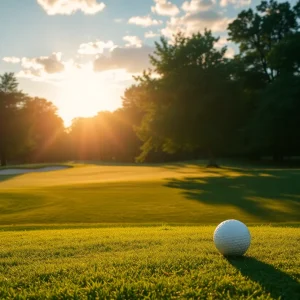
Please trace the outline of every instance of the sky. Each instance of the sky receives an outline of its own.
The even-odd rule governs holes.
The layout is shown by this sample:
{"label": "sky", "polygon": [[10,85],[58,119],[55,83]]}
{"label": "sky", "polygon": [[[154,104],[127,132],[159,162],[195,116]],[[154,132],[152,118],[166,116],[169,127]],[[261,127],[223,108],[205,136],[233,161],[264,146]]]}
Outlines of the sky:
{"label": "sky", "polygon": [[172,41],[172,36],[180,30],[187,35],[197,32],[203,32],[204,28],[211,29],[215,36],[220,36],[217,47],[228,46],[227,57],[233,56],[238,50],[235,46],[226,41],[226,27],[241,10],[256,6],[261,1],[257,0],[70,0],[0,0],[0,74],[7,72],[14,72],[18,79],[20,89],[28,95],[46,98],[57,106],[58,112],[67,126],[71,124],[71,120],[76,117],[86,117],[96,115],[98,111],[105,110],[113,111],[122,105],[122,97],[126,88],[134,83],[133,76],[150,67],[148,55],[154,51],[154,42],[159,40],[161,35]]}

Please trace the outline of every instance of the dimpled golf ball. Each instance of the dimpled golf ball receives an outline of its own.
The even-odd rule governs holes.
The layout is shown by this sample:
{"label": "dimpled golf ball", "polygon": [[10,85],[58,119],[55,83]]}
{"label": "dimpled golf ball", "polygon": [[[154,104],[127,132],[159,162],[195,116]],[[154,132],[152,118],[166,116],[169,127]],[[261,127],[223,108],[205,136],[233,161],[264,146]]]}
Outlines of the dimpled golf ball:
{"label": "dimpled golf ball", "polygon": [[249,231],[246,225],[238,220],[231,219],[221,222],[217,227],[214,232],[213,238],[215,245],[219,252],[225,256],[242,256],[248,249],[250,245],[251,240],[251,236]]}

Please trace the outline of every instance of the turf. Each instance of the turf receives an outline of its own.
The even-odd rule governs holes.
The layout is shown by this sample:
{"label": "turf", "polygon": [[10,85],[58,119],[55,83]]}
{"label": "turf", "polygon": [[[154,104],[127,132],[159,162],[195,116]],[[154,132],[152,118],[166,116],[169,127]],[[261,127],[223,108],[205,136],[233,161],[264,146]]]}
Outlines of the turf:
{"label": "turf", "polygon": [[83,223],[148,224],[166,223],[175,224],[215,224],[229,218],[239,219],[248,224],[257,223],[262,224],[300,222],[300,170],[276,169],[250,169],[226,167],[218,170],[210,169],[194,164],[175,164],[173,165],[143,166],[75,165],[71,168],[65,170],[42,173],[33,173],[15,176],[0,176],[0,225],[7,225]]}
{"label": "turf", "polygon": [[[67,164],[74,167],[59,171],[26,174],[15,176],[0,176],[0,299],[280,299],[300,299],[300,184],[300,170],[227,167],[217,170],[207,169],[198,164],[181,164],[149,166],[119,165],[101,165]],[[252,245],[244,258],[224,258],[215,249],[212,239],[214,228],[217,223],[230,218],[239,219],[247,224],[256,223],[250,229],[252,236]],[[256,226],[270,222],[273,226]],[[213,224],[214,226],[199,226],[199,224]],[[181,226],[187,223],[194,226]],[[164,223],[171,225],[157,225]]]}
{"label": "turf", "polygon": [[213,244],[212,238],[214,226],[180,227],[160,226],[155,227],[121,228],[101,228],[53,230],[17,231],[0,231],[0,299],[279,299],[277,298],[292,300],[300,299],[300,260],[299,251],[300,235],[299,228],[285,228],[264,226],[250,227],[252,243],[244,258],[225,258],[218,253]]}

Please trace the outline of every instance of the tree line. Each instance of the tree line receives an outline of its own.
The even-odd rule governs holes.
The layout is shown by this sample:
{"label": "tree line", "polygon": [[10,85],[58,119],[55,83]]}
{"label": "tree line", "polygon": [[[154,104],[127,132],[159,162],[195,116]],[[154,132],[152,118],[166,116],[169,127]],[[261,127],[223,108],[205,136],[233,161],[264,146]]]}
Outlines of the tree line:
{"label": "tree line", "polygon": [[94,160],[128,162],[138,161],[161,162],[165,161],[209,157],[209,165],[216,166],[216,157],[241,157],[257,159],[263,156],[272,156],[275,161],[281,161],[287,156],[300,155],[300,0],[293,6],[288,2],[281,3],[271,0],[262,2],[256,8],[241,11],[235,20],[230,23],[227,29],[229,40],[239,46],[239,53],[232,58],[226,57],[226,47],[217,48],[218,39],[208,30],[194,34],[189,37],[181,33],[176,34],[171,42],[162,36],[155,44],[155,50],[150,57],[152,68],[144,71],[142,75],[135,77],[135,83],[126,90],[123,97],[122,107],[112,112],[99,112],[96,117],[75,119],[66,131],[62,120],[57,114],[57,108],[49,101],[36,97],[29,97],[18,90],[18,83],[13,73],[5,73],[0,80],[0,157],[2,166],[8,162],[38,162],[72,160]]}

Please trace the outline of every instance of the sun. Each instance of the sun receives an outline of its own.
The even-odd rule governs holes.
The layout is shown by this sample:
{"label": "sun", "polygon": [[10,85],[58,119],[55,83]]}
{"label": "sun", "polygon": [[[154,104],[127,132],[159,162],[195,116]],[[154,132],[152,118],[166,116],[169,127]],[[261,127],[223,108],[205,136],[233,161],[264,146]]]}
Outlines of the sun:
{"label": "sun", "polygon": [[55,103],[58,108],[58,113],[62,118],[64,120],[65,126],[70,126],[73,119],[77,117],[90,117],[96,115],[99,111],[106,110],[112,111],[121,105],[121,99],[120,90],[116,89],[114,82],[115,78],[112,74],[104,73],[97,74],[93,71],[91,66],[86,66],[78,69],[70,69],[65,75],[65,79],[61,82],[60,87],[59,100]]}

